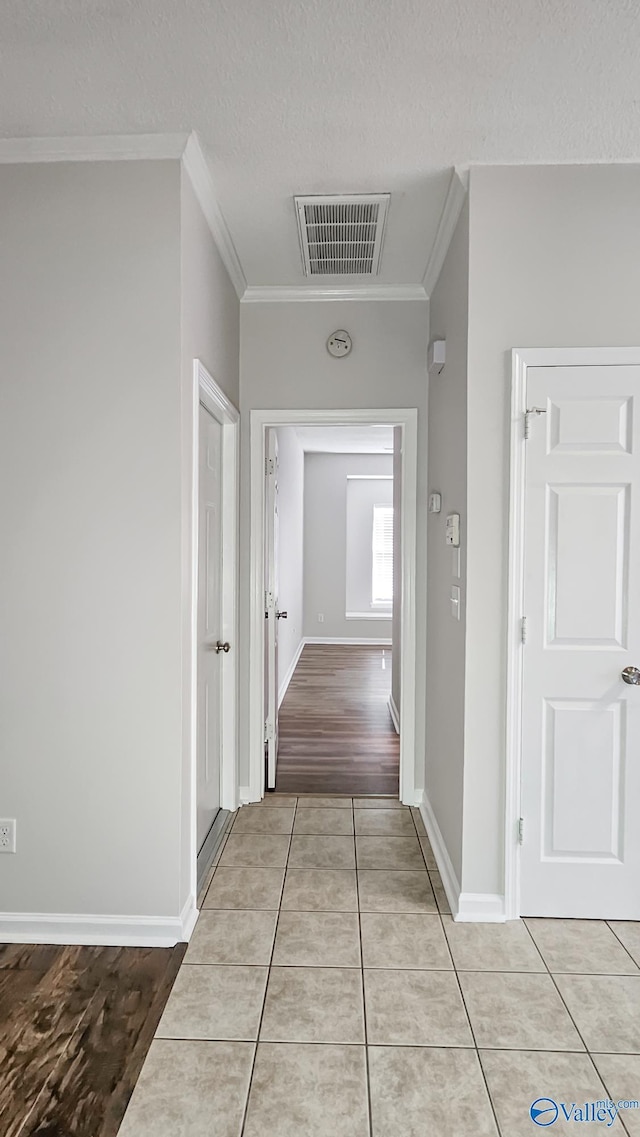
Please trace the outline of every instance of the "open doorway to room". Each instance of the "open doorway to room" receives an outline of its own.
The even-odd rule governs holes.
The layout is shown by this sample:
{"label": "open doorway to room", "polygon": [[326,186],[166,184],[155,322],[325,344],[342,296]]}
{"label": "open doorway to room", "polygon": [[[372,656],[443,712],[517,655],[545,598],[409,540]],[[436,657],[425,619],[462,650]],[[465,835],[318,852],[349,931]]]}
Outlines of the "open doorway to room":
{"label": "open doorway to room", "polygon": [[252,541],[255,585],[262,603],[252,630],[252,726],[263,728],[259,740],[254,728],[252,756],[261,791],[354,795],[380,794],[412,799],[414,682],[413,631],[409,621],[415,554],[415,412],[327,412],[252,412]]}

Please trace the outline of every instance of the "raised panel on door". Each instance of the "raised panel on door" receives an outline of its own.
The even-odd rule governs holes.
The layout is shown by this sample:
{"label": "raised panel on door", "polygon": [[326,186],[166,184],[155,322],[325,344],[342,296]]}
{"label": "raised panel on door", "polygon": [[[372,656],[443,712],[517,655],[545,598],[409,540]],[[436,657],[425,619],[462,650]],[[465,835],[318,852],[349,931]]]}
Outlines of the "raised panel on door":
{"label": "raised panel on door", "polygon": [[640,367],[588,366],[528,368],[527,404],[542,411],[531,423],[526,448],[525,560],[525,605],[527,640],[523,653],[522,794],[524,837],[521,859],[521,911],[523,915],[640,919],[640,830],[634,823],[635,804],[640,798],[640,690],[622,682],[623,667],[640,664],[640,452],[637,410],[640,393]]}

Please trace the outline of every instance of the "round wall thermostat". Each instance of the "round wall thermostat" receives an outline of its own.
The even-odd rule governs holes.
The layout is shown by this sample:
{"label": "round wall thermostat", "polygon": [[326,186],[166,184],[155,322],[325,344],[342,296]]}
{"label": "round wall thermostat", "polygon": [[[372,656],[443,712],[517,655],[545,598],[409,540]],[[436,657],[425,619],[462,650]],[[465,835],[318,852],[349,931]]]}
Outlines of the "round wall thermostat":
{"label": "round wall thermostat", "polygon": [[349,333],[344,330],[337,330],[327,339],[327,349],[330,354],[335,357],[343,357],[349,354],[352,347],[352,341]]}

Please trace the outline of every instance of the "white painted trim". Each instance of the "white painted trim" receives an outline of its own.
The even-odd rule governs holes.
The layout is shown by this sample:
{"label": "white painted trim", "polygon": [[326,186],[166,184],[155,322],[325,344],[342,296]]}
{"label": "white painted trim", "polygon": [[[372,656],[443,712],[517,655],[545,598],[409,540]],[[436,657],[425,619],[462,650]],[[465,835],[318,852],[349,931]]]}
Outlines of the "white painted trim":
{"label": "white painted trim", "polygon": [[367,612],[345,612],[345,620],[385,620],[390,621],[392,618],[392,609],[380,611],[371,610]]}
{"label": "white painted trim", "polygon": [[227,225],[218,204],[210,168],[202,150],[197,134],[193,132],[189,135],[182,157],[182,165],[190,181],[228,274],[239,298],[243,297],[247,286],[246,279],[236,250]]}
{"label": "white painted trim", "polygon": [[280,685],[278,693],[278,709],[280,708],[293,675],[305,645],[305,638],[301,639],[295,653],[284,677]]}
{"label": "white painted trim", "polygon": [[124,916],[23,913],[0,913],[0,942],[11,943],[159,947],[170,947],[190,937],[198,914],[192,896],[185,908],[185,916],[173,917]]}
{"label": "white painted trim", "polygon": [[640,347],[591,348],[526,348],[512,350],[512,383],[510,449],[509,555],[508,570],[506,702],[505,745],[504,882],[504,912],[506,920],[520,917],[520,888],[521,860],[517,832],[518,819],[521,815],[523,666],[525,648],[521,641],[521,619],[524,614],[526,447],[524,439],[524,414],[526,410],[527,371],[529,367],[604,365],[640,365]]}
{"label": "white painted trim", "polygon": [[501,923],[505,922],[505,916],[504,897],[498,894],[466,893],[461,893],[458,905],[458,911],[454,919],[458,922],[464,922]]}
{"label": "white painted trim", "polygon": [[392,646],[392,642],[391,638],[383,638],[377,636],[373,637],[305,637],[304,642],[306,644],[315,645],[330,644],[341,645],[364,646],[368,645],[375,646]]}
{"label": "white painted trim", "polygon": [[190,491],[189,626],[185,713],[189,714],[190,826],[188,845],[190,890],[193,899],[197,894],[197,736],[198,594],[199,432],[199,409],[201,401],[222,428],[222,521],[225,554],[222,563],[222,585],[224,622],[221,630],[222,638],[231,642],[232,650],[223,670],[223,703],[225,710],[222,727],[221,784],[221,808],[234,812],[238,805],[238,717],[239,653],[237,581],[238,571],[239,460],[239,413],[199,359],[194,359],[192,368],[190,441],[191,447]]}
{"label": "white painted trim", "polygon": [[0,138],[0,164],[44,163],[89,161],[156,160],[181,159],[189,138],[189,132],[168,133],[20,138]]}
{"label": "white painted trim", "polygon": [[250,787],[248,786],[241,786],[239,789],[239,804],[240,806],[248,804],[252,801]]}
{"label": "white painted trim", "polygon": [[422,284],[402,285],[391,285],[372,284],[357,286],[313,286],[309,285],[289,286],[272,285],[268,286],[248,286],[242,297],[242,303],[305,302],[334,301],[427,301],[427,295]]}
{"label": "white painted trim", "polygon": [[185,903],[181,915],[181,925],[182,929],[181,942],[189,942],[193,933],[199,914],[196,902],[196,897],[192,894]]}
{"label": "white painted trim", "polygon": [[431,297],[444,263],[448,249],[461,213],[467,190],[467,177],[460,168],[453,168],[440,220],[423,279],[423,286],[427,297]]}
{"label": "white painted trim", "polygon": [[435,858],[452,914],[455,920],[457,917],[461,888],[432,807],[425,790],[419,805],[420,811]]}
{"label": "white painted trim", "polygon": [[400,734],[400,723],[399,714],[392,694],[389,694],[388,705],[390,714],[395,730],[398,735]]}
{"label": "white painted trim", "polygon": [[[401,666],[403,678],[400,713],[400,799],[406,804],[415,804],[417,789],[415,782],[416,669],[416,540],[417,518],[417,408],[412,408],[304,410],[250,410],[250,587],[249,736],[250,801],[260,801],[263,795],[264,773],[264,574],[264,552],[265,530],[264,504],[265,433],[267,428],[288,425],[337,425],[370,424],[402,426],[402,446],[403,466],[401,506],[402,560],[401,593]],[[305,642],[333,642],[330,638],[313,638]],[[355,642],[338,638],[335,642]],[[373,643],[372,639],[363,639],[363,643]]]}

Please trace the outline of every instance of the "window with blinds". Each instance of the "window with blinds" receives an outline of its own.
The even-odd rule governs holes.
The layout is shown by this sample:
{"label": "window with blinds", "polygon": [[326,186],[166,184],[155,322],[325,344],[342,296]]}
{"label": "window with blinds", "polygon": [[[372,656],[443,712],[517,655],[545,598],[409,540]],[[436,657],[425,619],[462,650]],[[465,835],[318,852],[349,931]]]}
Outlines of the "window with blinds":
{"label": "window with blinds", "polygon": [[393,507],[388,505],[373,505],[372,557],[372,605],[388,605],[392,603],[393,595]]}

